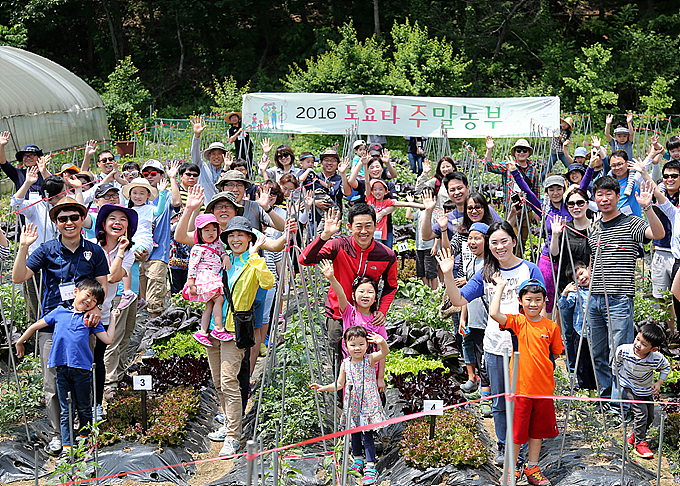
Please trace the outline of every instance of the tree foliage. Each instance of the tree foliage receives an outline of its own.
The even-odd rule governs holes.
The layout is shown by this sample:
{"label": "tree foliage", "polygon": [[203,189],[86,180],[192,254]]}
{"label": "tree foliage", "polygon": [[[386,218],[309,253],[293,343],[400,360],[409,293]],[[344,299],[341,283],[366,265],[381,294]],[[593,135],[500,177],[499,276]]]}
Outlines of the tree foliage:
{"label": "tree foliage", "polygon": [[108,81],[104,85],[104,91],[101,95],[106,109],[110,132],[120,139],[128,140],[131,134],[132,125],[139,116],[136,111],[142,109],[144,103],[150,101],[150,94],[137,75],[139,71],[132,62],[131,57],[129,56],[122,60],[108,77]]}

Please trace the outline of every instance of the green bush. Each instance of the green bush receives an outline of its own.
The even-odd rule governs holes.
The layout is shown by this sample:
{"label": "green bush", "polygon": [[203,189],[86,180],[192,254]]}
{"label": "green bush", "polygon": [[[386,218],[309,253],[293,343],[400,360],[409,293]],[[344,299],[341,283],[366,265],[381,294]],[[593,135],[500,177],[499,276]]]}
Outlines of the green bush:
{"label": "green bush", "polygon": [[22,420],[22,411],[21,404],[23,403],[28,418],[38,415],[38,409],[44,405],[44,395],[43,391],[41,366],[39,357],[28,357],[23,358],[17,367],[21,389],[21,394],[18,392],[14,376],[0,381],[0,396],[2,396],[2,400],[0,400],[0,430],[3,430],[8,425]]}
{"label": "green bush", "polygon": [[166,359],[175,354],[181,357],[187,354],[198,357],[205,355],[205,347],[196,341],[193,337],[193,331],[186,330],[178,332],[166,339],[154,343],[152,347],[156,353],[156,357],[160,359]]}
{"label": "green bush", "polygon": [[[4,308],[5,317],[9,320],[12,316],[11,312],[14,312],[13,318],[15,324],[19,330],[24,330],[28,327],[26,307],[22,291],[22,285],[8,283],[0,285],[0,299]],[[12,302],[12,284],[15,288],[14,302]]]}
{"label": "green bush", "polygon": [[444,367],[441,359],[427,357],[422,355],[416,358],[404,355],[403,350],[399,349],[390,351],[386,358],[386,370],[385,375],[387,378],[390,374],[399,375],[410,372],[415,375],[421,370],[443,368],[447,373],[449,369]]}
{"label": "green bush", "polygon": [[476,417],[471,413],[455,408],[445,412],[443,416],[437,417],[434,439],[429,440],[430,421],[426,418],[417,419],[407,424],[404,429],[403,439],[400,443],[401,453],[407,463],[419,468],[440,467],[447,465],[479,467],[489,459],[489,452],[478,437]]}

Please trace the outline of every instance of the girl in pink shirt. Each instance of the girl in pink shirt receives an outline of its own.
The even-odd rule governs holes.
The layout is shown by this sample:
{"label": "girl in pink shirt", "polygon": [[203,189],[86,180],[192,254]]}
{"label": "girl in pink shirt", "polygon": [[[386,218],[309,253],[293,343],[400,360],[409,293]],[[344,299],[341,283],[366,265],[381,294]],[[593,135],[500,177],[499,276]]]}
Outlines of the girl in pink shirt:
{"label": "girl in pink shirt", "polygon": [[[384,326],[378,326],[373,323],[373,313],[378,309],[378,284],[373,278],[366,276],[357,276],[352,284],[352,294],[354,305],[349,302],[342,286],[335,276],[332,262],[324,259],[321,263],[321,269],[324,276],[330,283],[337,295],[339,308],[343,322],[343,333],[352,326],[360,326],[365,328],[368,333],[375,333],[380,335],[387,341],[387,334]],[[385,362],[384,358],[375,364],[378,388],[380,393],[384,393],[385,387],[384,376]],[[348,353],[343,340],[342,345],[342,357],[347,357]]]}

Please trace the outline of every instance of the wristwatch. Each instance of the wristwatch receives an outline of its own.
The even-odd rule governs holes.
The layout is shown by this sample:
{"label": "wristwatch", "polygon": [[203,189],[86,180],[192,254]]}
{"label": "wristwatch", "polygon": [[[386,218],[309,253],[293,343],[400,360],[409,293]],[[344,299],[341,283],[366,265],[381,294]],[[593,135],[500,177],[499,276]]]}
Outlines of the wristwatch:
{"label": "wristwatch", "polygon": [[97,307],[99,310],[103,310],[101,309],[103,308],[101,304],[97,304],[96,308]]}
{"label": "wristwatch", "polygon": [[273,210],[273,206],[271,204],[268,209],[265,210],[265,213],[269,213]]}

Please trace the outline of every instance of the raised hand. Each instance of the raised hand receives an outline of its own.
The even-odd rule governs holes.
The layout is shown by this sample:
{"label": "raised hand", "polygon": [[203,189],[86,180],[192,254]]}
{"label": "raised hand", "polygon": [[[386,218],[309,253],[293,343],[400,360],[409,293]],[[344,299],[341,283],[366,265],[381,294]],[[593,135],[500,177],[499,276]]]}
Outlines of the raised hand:
{"label": "raised hand", "polygon": [[632,113],[628,113],[626,118],[626,122],[629,124],[632,123],[634,115]]}
{"label": "raised hand", "polygon": [[368,336],[367,341],[375,344],[379,347],[385,341],[384,337],[379,334],[375,333],[368,333]]}
{"label": "raised hand", "polygon": [[46,155],[39,158],[36,164],[36,166],[40,172],[44,171],[49,163],[52,159],[52,155]]}
{"label": "raised hand", "polygon": [[614,118],[612,114],[608,114],[606,117],[606,124],[611,124],[613,122],[613,118]]}
{"label": "raised hand", "polygon": [[269,199],[270,199],[271,188],[268,186],[259,185],[259,194],[257,198],[257,203],[264,209],[270,209]]}
{"label": "raised hand", "polygon": [[167,168],[167,177],[172,180],[176,179],[180,166],[180,162],[178,160],[174,160]]}
{"label": "raised hand", "polygon": [[601,146],[601,142],[600,138],[596,136],[592,136],[591,138],[591,142],[592,146],[599,149]]}
{"label": "raised hand", "polygon": [[0,147],[3,147],[8,144],[9,139],[11,135],[12,134],[8,131],[3,131],[5,132],[0,132]]}
{"label": "raised hand", "polygon": [[78,189],[82,190],[83,181],[80,179],[75,175],[72,175],[68,177],[68,182],[70,186],[74,189],[78,190]]}
{"label": "raised hand", "polygon": [[37,183],[39,175],[39,170],[38,166],[29,167],[26,173],[26,180],[32,185],[36,183]]}
{"label": "raised hand", "polygon": [[409,193],[406,196],[407,203],[408,202],[414,202],[415,198],[413,194]]}
{"label": "raised hand", "polygon": [[362,155],[360,161],[363,165],[367,166],[370,159],[369,153],[367,152],[363,154]]}
{"label": "raised hand", "polygon": [[450,247],[442,248],[437,255],[436,259],[443,274],[450,273],[452,272],[454,266],[455,258],[452,254]]}
{"label": "raised hand", "polygon": [[423,162],[423,170],[425,173],[429,173],[431,171],[432,167],[431,162],[430,160],[426,158]]}
{"label": "raised hand", "polygon": [[350,162],[348,157],[344,157],[340,163],[338,167],[338,172],[341,173],[346,173],[347,170],[350,165]]}
{"label": "raised hand", "polygon": [[191,212],[202,205],[204,200],[204,191],[202,187],[197,183],[196,185],[189,187],[187,191],[186,208],[187,211]]}
{"label": "raised hand", "polygon": [[297,221],[293,218],[288,218],[285,223],[284,232],[288,234],[293,234],[297,233],[299,227],[298,226]]}
{"label": "raised hand", "polygon": [[97,141],[93,140],[91,140],[86,143],[84,153],[86,157],[90,155],[90,157],[96,153],[97,149]]}
{"label": "raised hand", "polygon": [[502,289],[506,286],[507,282],[507,281],[500,272],[496,272],[493,276],[492,278],[495,283],[496,283],[497,287],[497,291],[502,291]]}
{"label": "raised hand", "polygon": [[342,223],[340,214],[339,210],[335,208],[331,208],[330,210],[326,212],[324,225],[324,229],[321,236],[323,240],[327,240],[340,231]]}
{"label": "raised hand", "polygon": [[444,231],[448,226],[448,216],[441,208],[437,207],[436,207],[434,211],[436,216],[436,220],[439,225],[441,230]]}
{"label": "raised hand", "polygon": [[266,237],[262,234],[260,234],[257,239],[255,243],[252,243],[249,249],[249,254],[252,255],[256,253],[257,253],[260,248],[265,242],[266,241]]}
{"label": "raised hand", "polygon": [[485,143],[487,149],[493,149],[495,146],[495,142],[492,136],[486,136]]}
{"label": "raised hand", "polygon": [[258,168],[262,174],[263,173],[267,170],[267,169],[269,165],[269,158],[267,155],[263,155],[259,162],[258,163]]}
{"label": "raised hand", "polygon": [[314,194],[312,190],[307,190],[305,194],[305,204],[307,208],[307,210],[311,209],[312,206],[314,202]]}
{"label": "raised hand", "polygon": [[165,176],[163,176],[158,183],[157,186],[158,191],[161,192],[166,190],[168,186],[168,178]]}
{"label": "raised hand", "polygon": [[577,287],[575,282],[570,282],[565,288],[563,291],[563,295],[565,295],[565,296],[569,293],[573,293],[577,292]]}
{"label": "raised hand", "polygon": [[270,154],[272,147],[270,142],[271,142],[270,138],[264,138],[261,143],[261,146],[264,153],[268,155]]}
{"label": "raised hand", "polygon": [[551,229],[553,236],[560,234],[563,231],[566,220],[566,218],[558,215],[555,215],[552,220]]}
{"label": "raised hand", "polygon": [[192,124],[194,136],[199,139],[201,135],[207,126],[204,124],[204,120],[199,116],[195,116],[190,119],[190,120]]}
{"label": "raised hand", "polygon": [[334,276],[334,270],[333,263],[329,260],[322,260],[320,263],[320,268],[323,275],[326,279],[331,280]]}
{"label": "raised hand", "polygon": [[432,190],[428,188],[423,191],[423,203],[425,207],[425,210],[432,210],[436,207],[437,203],[437,200]]}
{"label": "raised hand", "polygon": [[506,160],[507,170],[510,172],[512,172],[516,170],[517,169],[515,160],[509,156],[506,156]]}
{"label": "raised hand", "polygon": [[636,199],[641,207],[644,208],[652,204],[653,199],[653,195],[656,185],[651,181],[646,181],[640,189],[640,193],[636,195]]}
{"label": "raised hand", "polygon": [[572,142],[568,139],[564,141],[562,145],[566,148],[566,147]]}
{"label": "raised hand", "polygon": [[628,168],[636,171],[640,173],[640,174],[644,174],[647,172],[645,166],[642,161],[636,158],[631,161],[628,161]]}
{"label": "raised hand", "polygon": [[390,153],[388,149],[386,148],[384,148],[381,155],[381,158],[384,164],[387,164],[390,160]]}
{"label": "raised hand", "polygon": [[20,245],[27,246],[27,247],[31,245],[37,241],[38,237],[37,226],[32,223],[28,223],[22,230],[20,238]]}

